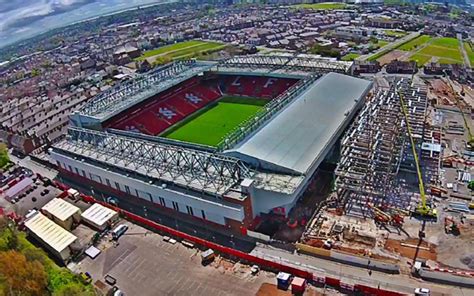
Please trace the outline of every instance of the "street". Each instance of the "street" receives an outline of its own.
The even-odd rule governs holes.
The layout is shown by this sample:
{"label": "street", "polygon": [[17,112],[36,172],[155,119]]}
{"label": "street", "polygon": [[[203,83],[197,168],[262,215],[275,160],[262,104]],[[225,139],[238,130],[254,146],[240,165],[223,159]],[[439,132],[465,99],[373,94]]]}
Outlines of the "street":
{"label": "street", "polygon": [[320,274],[325,274],[331,277],[343,279],[346,282],[351,282],[365,284],[369,286],[406,293],[413,293],[414,289],[420,287],[429,288],[432,292],[431,296],[442,295],[464,295],[462,296],[474,295],[474,290],[460,287],[440,285],[433,283],[423,281],[419,279],[411,278],[404,274],[396,275],[387,274],[382,272],[373,271],[369,274],[368,270],[315,257],[302,254],[295,254],[279,249],[273,248],[262,244],[258,244],[251,254],[270,260],[288,265],[292,265],[299,268],[303,266],[310,269],[315,273]]}

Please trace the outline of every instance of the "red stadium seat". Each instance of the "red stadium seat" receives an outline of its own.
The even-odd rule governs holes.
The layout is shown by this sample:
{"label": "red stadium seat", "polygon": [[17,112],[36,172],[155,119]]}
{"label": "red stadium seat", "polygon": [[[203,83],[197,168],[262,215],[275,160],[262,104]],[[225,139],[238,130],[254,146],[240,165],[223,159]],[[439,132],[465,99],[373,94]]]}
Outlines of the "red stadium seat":
{"label": "red stadium seat", "polygon": [[225,94],[242,96],[266,98],[271,99],[281,94],[295,83],[297,79],[278,78],[251,76],[240,76],[228,75],[218,79],[201,80],[200,78],[195,77],[169,89],[162,93],[151,98],[139,105],[131,109],[126,111],[127,116],[117,117],[104,125],[107,129],[108,127],[138,132],[153,135],[157,135],[176,123],[210,103],[222,97],[221,88]]}

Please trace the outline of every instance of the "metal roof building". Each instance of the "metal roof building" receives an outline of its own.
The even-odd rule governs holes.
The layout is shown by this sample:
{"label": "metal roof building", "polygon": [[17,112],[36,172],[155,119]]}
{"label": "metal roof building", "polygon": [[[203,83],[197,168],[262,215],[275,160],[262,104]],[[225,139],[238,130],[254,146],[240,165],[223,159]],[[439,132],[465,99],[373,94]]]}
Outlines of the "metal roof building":
{"label": "metal roof building", "polygon": [[70,252],[69,248],[77,239],[77,237],[49,219],[43,214],[38,212],[38,213],[29,219],[25,223],[25,227],[28,229],[29,233],[39,240],[41,242],[45,244],[45,246],[59,258],[63,260],[67,260],[70,256]]}
{"label": "metal roof building", "polygon": [[79,222],[80,218],[80,209],[74,205],[60,198],[55,198],[42,207],[42,212],[52,220],[64,228],[70,230],[74,222]]}
{"label": "metal roof building", "polygon": [[293,102],[280,111],[274,118],[234,148],[227,151],[227,154],[247,161],[258,167],[269,170],[293,174],[307,174],[316,163],[321,161],[330,147],[343,131],[352,114],[358,109],[372,85],[370,81],[336,73],[328,73],[318,80]]}
{"label": "metal roof building", "polygon": [[117,219],[119,217],[117,212],[102,205],[98,203],[96,203],[83,212],[81,216],[83,220],[98,229],[101,230],[105,229],[109,223]]}

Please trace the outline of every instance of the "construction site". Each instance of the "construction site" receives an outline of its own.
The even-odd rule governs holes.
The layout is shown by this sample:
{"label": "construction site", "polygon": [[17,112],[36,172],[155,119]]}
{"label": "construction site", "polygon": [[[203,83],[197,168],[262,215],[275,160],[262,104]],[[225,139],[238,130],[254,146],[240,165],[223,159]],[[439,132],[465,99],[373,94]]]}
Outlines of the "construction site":
{"label": "construction site", "polygon": [[[296,245],[299,252],[318,257],[327,257],[333,260],[391,273],[409,274],[425,278],[434,277],[441,282],[472,281],[474,274],[474,245],[472,239],[474,232],[474,205],[472,197],[472,170],[474,159],[471,110],[474,102],[474,93],[472,88],[455,83],[446,78],[428,80],[418,76],[407,77],[376,76],[374,91],[368,95],[365,104],[340,141],[340,155],[334,174],[334,186],[327,199],[321,203],[320,207],[307,222],[301,238]],[[454,273],[458,279],[444,279],[444,273],[448,277]],[[436,271],[435,276],[426,273]]]}

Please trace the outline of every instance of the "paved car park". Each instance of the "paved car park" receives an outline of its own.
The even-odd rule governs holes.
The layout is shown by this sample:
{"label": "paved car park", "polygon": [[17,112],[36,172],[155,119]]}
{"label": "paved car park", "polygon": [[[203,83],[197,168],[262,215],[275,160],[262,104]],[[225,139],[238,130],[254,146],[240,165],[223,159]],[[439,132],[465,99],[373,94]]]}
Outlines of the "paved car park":
{"label": "paved car park", "polygon": [[117,280],[116,286],[127,295],[254,295],[263,283],[267,282],[272,283],[276,282],[274,274],[261,271],[256,276],[252,275],[248,266],[228,262],[217,258],[215,262],[207,266],[201,266],[200,250],[183,246],[179,241],[174,244],[164,241],[162,236],[139,226],[126,222],[120,222],[130,226],[127,232],[119,238],[117,245],[111,242],[109,237],[104,238],[98,247],[103,252],[94,259],[86,257],[72,269],[78,272],[87,272],[91,275],[94,282],[98,280],[105,282],[104,277],[108,274]]}

